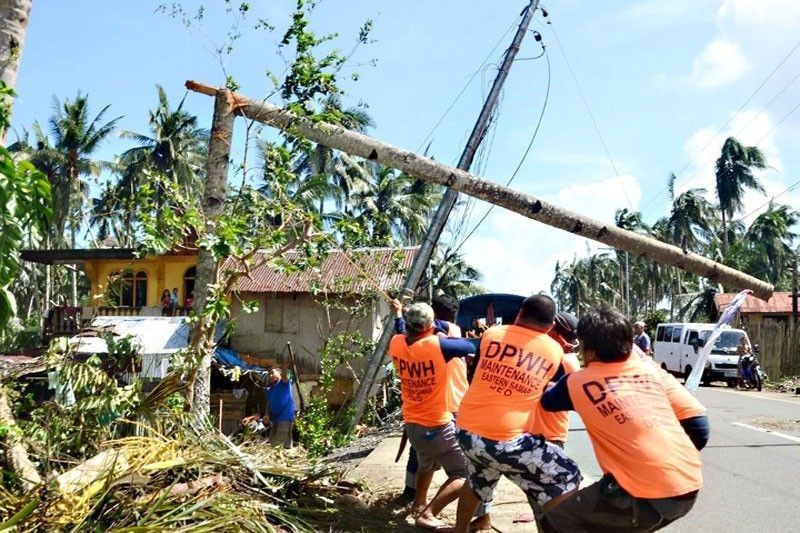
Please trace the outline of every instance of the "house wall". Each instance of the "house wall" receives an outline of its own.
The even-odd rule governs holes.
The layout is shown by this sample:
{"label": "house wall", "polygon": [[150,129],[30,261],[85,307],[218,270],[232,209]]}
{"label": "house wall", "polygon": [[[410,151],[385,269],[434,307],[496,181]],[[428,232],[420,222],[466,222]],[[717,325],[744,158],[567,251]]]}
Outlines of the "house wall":
{"label": "house wall", "polygon": [[147,273],[148,284],[147,289],[147,306],[159,306],[162,292],[165,288],[171,292],[173,288],[178,287],[178,301],[181,306],[185,298],[184,289],[184,276],[187,270],[197,264],[196,256],[165,255],[133,260],[88,260],[84,262],[87,275],[91,282],[92,306],[108,305],[105,296],[109,278],[112,273],[129,269],[135,272],[142,271]]}
{"label": "house wall", "polygon": [[[380,319],[388,312],[388,304],[371,301],[365,317],[355,317],[343,310],[331,310],[318,303],[310,293],[289,294],[277,293],[239,293],[234,301],[232,311],[236,324],[231,340],[231,347],[240,352],[282,362],[282,355],[287,341],[291,341],[300,373],[317,373],[319,369],[319,351],[325,339],[334,334],[345,331],[359,331],[366,338],[377,339],[381,331]],[[242,301],[256,301],[260,305],[257,312],[248,314],[243,311]]]}

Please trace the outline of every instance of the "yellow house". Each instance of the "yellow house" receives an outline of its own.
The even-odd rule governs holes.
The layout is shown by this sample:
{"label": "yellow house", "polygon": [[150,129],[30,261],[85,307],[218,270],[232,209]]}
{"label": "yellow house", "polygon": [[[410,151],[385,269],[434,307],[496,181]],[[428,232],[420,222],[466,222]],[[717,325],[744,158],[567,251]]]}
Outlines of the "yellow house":
{"label": "yellow house", "polygon": [[94,306],[160,307],[164,290],[172,293],[175,288],[178,292],[178,305],[184,307],[187,297],[193,294],[197,259],[196,255],[173,255],[151,256],[139,259],[87,259],[82,262],[91,284],[91,293]]}
{"label": "yellow house", "polygon": [[[339,250],[331,251],[317,268],[294,272],[280,271],[265,263],[252,268],[248,276],[240,279],[234,288],[237,296],[232,303],[232,314],[238,323],[230,339],[232,348],[248,354],[272,360],[279,359],[288,341],[297,348],[297,365],[316,372],[318,365],[317,354],[329,336],[342,331],[359,331],[365,339],[374,341],[380,336],[384,318],[389,312],[388,304],[379,294],[400,288],[418,247],[399,248],[371,248],[347,252]],[[161,301],[163,291],[177,289],[177,310],[170,314],[185,315],[188,311],[187,298],[194,290],[197,253],[179,252],[136,259],[133,248],[78,250],[27,250],[22,253],[23,260],[45,264],[70,264],[83,267],[91,284],[91,300],[81,307],[58,306],[51,308],[46,322],[44,337],[74,334],[99,316],[161,316],[164,311]],[[257,312],[246,312],[241,301],[255,301],[260,305]],[[334,299],[346,305],[326,306],[322,301]],[[286,252],[285,257],[291,263],[297,252]],[[353,313],[352,306],[358,306],[363,312]],[[237,268],[235,263],[226,264],[223,268]]]}
{"label": "yellow house", "polygon": [[91,285],[90,300],[87,305],[76,308],[62,306],[54,307],[49,319],[50,325],[48,333],[56,335],[75,332],[95,316],[107,315],[116,316],[160,316],[165,311],[161,301],[165,291],[171,293],[177,288],[177,309],[172,313],[180,315],[186,314],[186,308],[190,306],[194,288],[197,258],[195,252],[178,252],[157,256],[135,257],[135,249],[127,248],[101,249],[26,250],[21,253],[24,260],[48,265],[65,264],[82,266]]}

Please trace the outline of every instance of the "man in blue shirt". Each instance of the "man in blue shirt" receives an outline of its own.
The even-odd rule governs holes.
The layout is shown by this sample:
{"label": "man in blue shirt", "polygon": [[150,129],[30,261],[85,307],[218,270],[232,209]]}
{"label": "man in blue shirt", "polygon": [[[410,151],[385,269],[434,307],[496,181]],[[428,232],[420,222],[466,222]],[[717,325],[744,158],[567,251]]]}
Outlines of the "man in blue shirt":
{"label": "man in blue shirt", "polygon": [[267,412],[261,421],[265,426],[271,423],[269,434],[269,441],[271,445],[289,448],[293,447],[292,434],[296,410],[292,392],[292,383],[287,370],[291,360],[288,356],[282,368],[274,367],[268,372],[268,386],[266,390],[267,406]]}

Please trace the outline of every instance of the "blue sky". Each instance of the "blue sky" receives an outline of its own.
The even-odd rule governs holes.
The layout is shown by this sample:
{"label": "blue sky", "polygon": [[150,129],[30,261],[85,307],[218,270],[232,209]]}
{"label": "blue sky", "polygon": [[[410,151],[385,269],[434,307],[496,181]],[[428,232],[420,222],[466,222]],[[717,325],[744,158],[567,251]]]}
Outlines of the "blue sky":
{"label": "blue sky", "polygon": [[[576,0],[545,1],[551,26],[538,13],[533,27],[542,34],[552,66],[550,98],[539,133],[513,187],[596,218],[612,220],[616,208],[640,209],[650,223],[668,211],[667,174],[680,171],[677,190],[713,185],[713,162],[725,137],[732,134],[765,150],[771,168],[760,175],[769,195],[747,197],[747,213],[799,180],[800,111],[789,114],[799,103],[800,50],[796,50],[748,102],[748,98],[798,42],[800,31],[800,3],[795,0],[686,0],[595,3]],[[71,98],[79,91],[88,93],[94,112],[111,103],[108,118],[122,115],[121,129],[147,132],[147,112],[156,102],[155,84],[161,84],[176,103],[184,94],[183,81],[193,79],[215,84],[223,80],[221,67],[209,49],[223,42],[231,19],[220,8],[210,7],[201,26],[186,28],[176,20],[155,11],[160,2],[79,0],[72,1],[36,0],[34,4],[21,66],[13,126],[20,128],[50,117],[52,97]],[[418,150],[441,116],[493,48],[517,20],[525,0],[457,0],[389,2],[385,1],[323,0],[311,24],[319,32],[339,31],[338,47],[349,52],[363,20],[374,19],[373,44],[359,48],[352,60],[360,80],[345,83],[347,103],[367,102],[377,127],[370,133],[395,145]],[[549,288],[555,263],[585,254],[589,242],[497,209],[463,247],[467,259],[485,274],[485,284],[490,290],[524,293]],[[473,170],[492,180],[506,182],[517,165],[531,137],[545,97],[547,70],[544,59],[516,62],[505,89],[497,121]],[[266,70],[281,71],[284,62],[275,50],[294,3],[287,0],[253,0],[251,20],[264,16],[279,28],[272,34],[242,26],[243,33],[225,67],[241,83],[243,93],[256,97],[270,89]],[[456,163],[504,50],[511,37],[509,33],[432,136],[430,152],[439,162]],[[186,106],[209,127],[212,103],[208,97],[190,94]],[[567,66],[567,58],[590,106],[611,158],[606,153]],[[109,159],[131,145],[116,137],[104,145],[97,156]],[[462,226],[470,229],[487,207],[478,201]],[[542,48],[530,37],[524,42],[520,57],[536,56]],[[800,194],[792,189],[777,200],[797,207]],[[237,122],[240,139],[245,125]],[[200,2],[186,1],[190,10]],[[463,209],[453,220],[465,218]]]}

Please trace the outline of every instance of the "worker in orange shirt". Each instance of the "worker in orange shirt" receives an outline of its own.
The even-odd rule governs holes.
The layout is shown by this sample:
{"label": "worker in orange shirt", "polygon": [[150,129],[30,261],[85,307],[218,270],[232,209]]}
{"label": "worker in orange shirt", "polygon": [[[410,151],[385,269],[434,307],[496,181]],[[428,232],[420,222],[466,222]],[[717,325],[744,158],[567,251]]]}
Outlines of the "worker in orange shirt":
{"label": "worker in orange shirt", "polygon": [[[447,402],[447,391],[449,384],[447,377],[447,363],[454,358],[475,354],[475,345],[468,340],[442,337],[434,334],[434,312],[428,304],[414,303],[404,313],[406,335],[397,334],[391,339],[388,350],[401,382],[402,410],[406,433],[418,456],[419,464],[416,479],[416,491],[413,509],[417,515],[415,523],[418,527],[436,530],[445,526],[436,516],[443,508],[457,498],[466,475],[466,462],[455,435],[455,428]],[[435,469],[444,468],[448,478],[431,501],[427,503],[427,494]]]}
{"label": "worker in orange shirt", "polygon": [[[434,312],[434,333],[445,337],[462,338],[461,328],[455,323],[455,317],[458,307],[458,300],[448,295],[443,294],[434,297],[431,303],[431,307]],[[468,387],[467,374],[467,363],[464,358],[454,357],[447,364],[447,378],[450,384],[446,391],[446,401],[447,409],[456,416],[460,402]],[[409,455],[406,468],[405,488],[402,497],[409,501],[413,501],[416,489],[416,475],[418,468],[418,459],[413,446],[409,450]],[[392,310],[395,314],[395,334],[406,334],[405,321],[402,314],[402,303],[395,298],[390,304]]]}
{"label": "worker in orange shirt", "polygon": [[481,337],[477,365],[471,384],[461,403],[458,419],[458,439],[468,461],[468,483],[462,488],[458,506],[456,531],[467,533],[472,515],[480,502],[490,503],[500,476],[505,475],[525,492],[532,505],[545,505],[552,499],[576,489],[581,479],[577,464],[567,456],[561,448],[548,442],[540,435],[532,435],[528,432],[531,409],[540,399],[546,385],[562,371],[563,349],[546,333],[553,327],[556,314],[556,304],[549,296],[538,294],[525,299],[513,324],[490,327]]}
{"label": "worker in orange shirt", "polygon": [[655,531],[683,516],[691,510],[702,484],[700,452],[708,440],[709,428],[704,407],[673,378],[652,363],[638,356],[632,349],[633,326],[626,317],[610,307],[604,306],[582,315],[578,325],[580,348],[586,367],[563,378],[542,397],[542,407],[548,411],[576,410],[582,418],[604,475],[597,483],[554,500],[545,511],[545,531]]}
{"label": "worker in orange shirt", "polygon": [[[571,314],[566,312],[558,312],[555,321],[555,325],[548,333],[561,347],[564,352],[562,363],[564,374],[569,374],[580,369],[580,362],[577,356],[578,339],[577,332],[578,318]],[[569,417],[567,411],[553,412],[544,411],[539,402],[531,414],[529,433],[536,435],[542,435],[548,441],[564,449],[567,440],[569,431]],[[536,522],[541,525],[542,517],[541,506],[532,505],[534,512],[520,514],[514,521],[518,523]],[[483,529],[490,529],[486,526],[490,524],[483,516],[480,524]]]}

